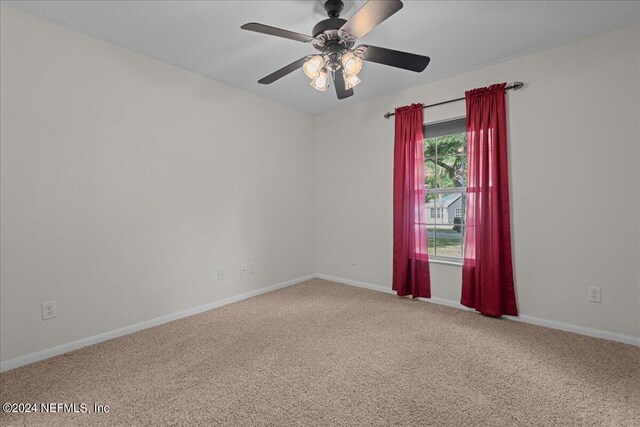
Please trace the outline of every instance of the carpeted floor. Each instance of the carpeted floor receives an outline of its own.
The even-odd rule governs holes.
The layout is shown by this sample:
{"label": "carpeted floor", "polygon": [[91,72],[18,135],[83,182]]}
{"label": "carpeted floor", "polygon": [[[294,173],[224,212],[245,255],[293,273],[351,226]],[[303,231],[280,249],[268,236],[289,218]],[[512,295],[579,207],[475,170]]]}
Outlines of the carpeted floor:
{"label": "carpeted floor", "polygon": [[0,414],[0,425],[234,425],[298,425],[529,426],[572,426],[579,425],[640,426],[640,348],[516,322],[483,317],[478,314],[319,280],[314,280],[0,374],[2,402],[45,402],[107,404],[111,410],[106,414]]}

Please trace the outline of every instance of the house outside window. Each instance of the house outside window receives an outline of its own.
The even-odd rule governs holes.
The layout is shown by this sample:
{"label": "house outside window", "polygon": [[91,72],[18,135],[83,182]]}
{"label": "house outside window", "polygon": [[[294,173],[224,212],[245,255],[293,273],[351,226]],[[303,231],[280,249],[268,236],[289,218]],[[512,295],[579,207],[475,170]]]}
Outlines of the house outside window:
{"label": "house outside window", "polygon": [[425,203],[427,223],[428,253],[431,259],[454,260],[461,260],[463,252],[464,230],[464,223],[466,196],[467,155],[466,150],[466,122],[464,118],[429,124],[424,125],[425,197]]}

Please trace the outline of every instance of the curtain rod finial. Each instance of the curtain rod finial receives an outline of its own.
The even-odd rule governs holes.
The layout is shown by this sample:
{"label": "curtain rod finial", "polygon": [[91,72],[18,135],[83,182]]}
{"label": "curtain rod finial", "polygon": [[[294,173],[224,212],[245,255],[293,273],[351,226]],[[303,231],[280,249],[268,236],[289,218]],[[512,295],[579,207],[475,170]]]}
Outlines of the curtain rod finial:
{"label": "curtain rod finial", "polygon": [[524,83],[522,82],[517,81],[513,83],[513,87],[514,91],[516,91],[520,89],[524,86]]}
{"label": "curtain rod finial", "polygon": [[387,120],[388,119],[393,115],[389,112],[388,112],[384,114],[384,116]]}

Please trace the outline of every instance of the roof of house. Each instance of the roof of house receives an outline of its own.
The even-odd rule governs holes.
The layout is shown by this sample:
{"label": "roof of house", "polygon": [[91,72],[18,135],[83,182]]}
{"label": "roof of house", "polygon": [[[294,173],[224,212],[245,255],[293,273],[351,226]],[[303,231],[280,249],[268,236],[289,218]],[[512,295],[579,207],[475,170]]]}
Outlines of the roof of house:
{"label": "roof of house", "polygon": [[461,193],[453,193],[440,198],[426,203],[425,206],[429,208],[435,207],[442,208],[447,208],[456,201],[461,198]]}

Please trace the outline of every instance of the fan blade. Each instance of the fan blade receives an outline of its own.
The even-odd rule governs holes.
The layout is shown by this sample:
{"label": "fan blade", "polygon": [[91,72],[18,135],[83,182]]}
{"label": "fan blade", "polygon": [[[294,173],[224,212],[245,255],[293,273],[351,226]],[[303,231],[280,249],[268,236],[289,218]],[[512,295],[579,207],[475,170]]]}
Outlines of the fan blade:
{"label": "fan blade", "polygon": [[256,23],[248,23],[241,26],[241,29],[247,30],[270,35],[284,38],[302,42],[310,42],[314,40],[313,37],[298,33],[274,27],[262,24]]}
{"label": "fan blade", "polygon": [[416,72],[421,72],[426,68],[430,61],[430,57],[405,52],[367,45],[361,45],[356,49],[363,49],[364,53],[362,59],[366,61],[374,62]]}
{"label": "fan blade", "polygon": [[397,12],[403,7],[403,3],[399,0],[370,0],[362,6],[340,29],[357,38],[361,38],[375,27]]}
{"label": "fan blade", "polygon": [[334,81],[334,85],[336,90],[337,98],[340,99],[344,99],[354,95],[353,89],[345,89],[345,84],[344,77],[341,71],[335,72]]}
{"label": "fan blade", "polygon": [[284,67],[265,77],[258,81],[258,83],[263,84],[270,84],[283,77],[291,73],[297,69],[300,69],[308,57],[304,57]]}

